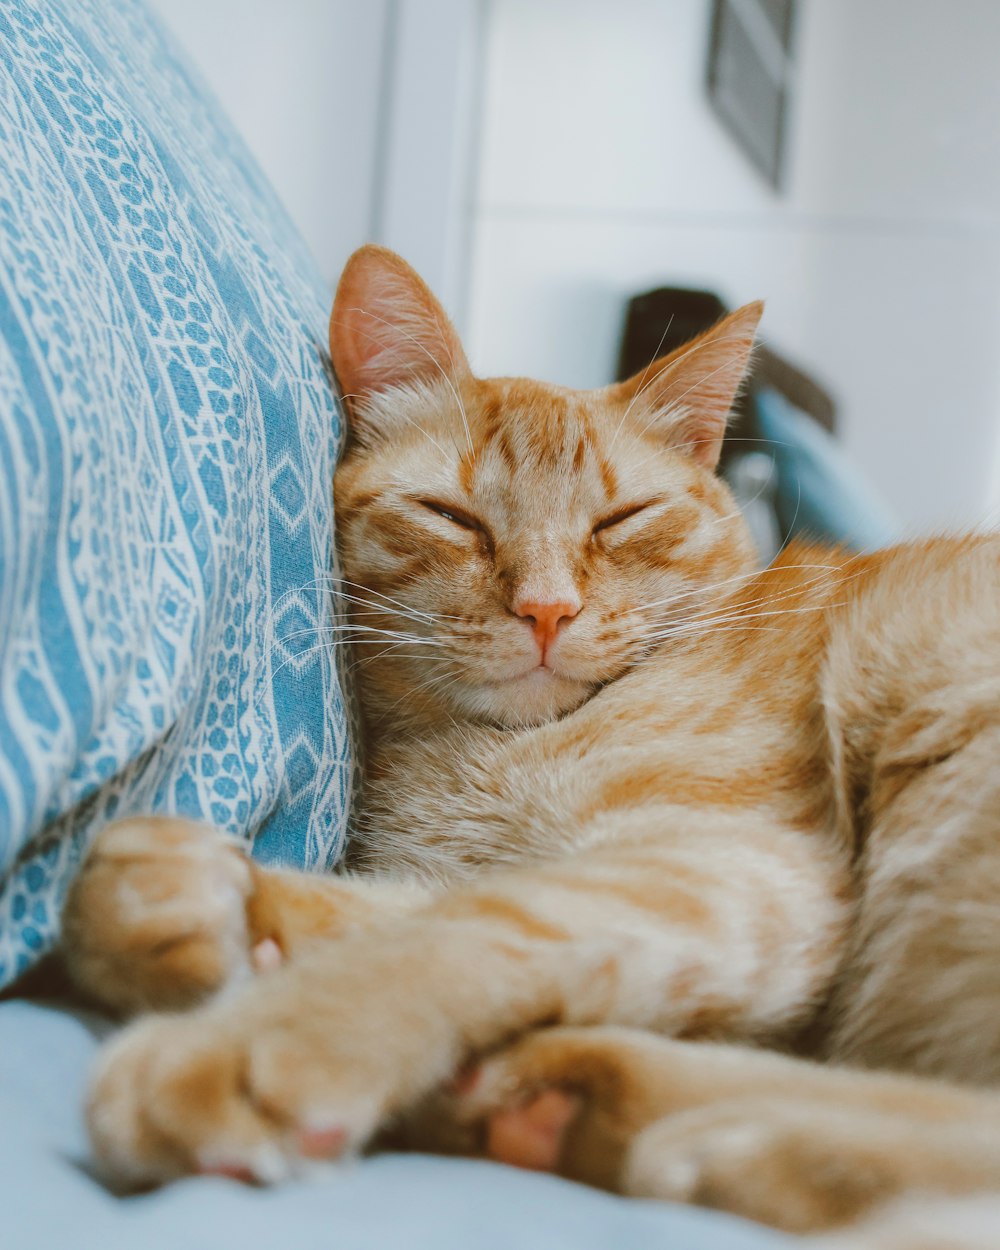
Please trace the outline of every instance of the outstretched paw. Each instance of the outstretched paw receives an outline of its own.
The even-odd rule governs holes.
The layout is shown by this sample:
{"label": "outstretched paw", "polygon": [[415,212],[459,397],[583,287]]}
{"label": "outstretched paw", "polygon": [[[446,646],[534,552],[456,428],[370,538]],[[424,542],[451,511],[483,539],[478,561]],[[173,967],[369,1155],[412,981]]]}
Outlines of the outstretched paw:
{"label": "outstretched paw", "polygon": [[202,825],[179,819],[146,817],[118,822],[100,833],[71,889],[64,909],[62,947],[69,974],[87,994],[125,1016],[139,1011],[189,1008],[223,987],[280,962],[281,952],[272,943],[255,945],[248,930],[247,904],[254,890],[254,869],[236,844]]}
{"label": "outstretched paw", "polygon": [[435,1125],[448,1124],[454,1142],[465,1134],[464,1150],[507,1163],[547,1171],[618,1192],[713,1207],[794,1232],[819,1231],[849,1222],[901,1189],[898,1130],[891,1121],[871,1123],[855,1108],[843,1108],[805,1088],[798,1099],[775,1087],[777,1081],[811,1076],[812,1070],[775,1056],[749,1050],[674,1041],[616,1028],[559,1028],[536,1032],[464,1073],[453,1085],[445,1108],[439,1099],[425,1140],[436,1146]]}
{"label": "outstretched paw", "polygon": [[155,1183],[206,1170],[273,1183],[315,1161],[363,1149],[378,1129],[412,1107],[451,1072],[462,1048],[454,1017],[420,980],[420,972],[435,965],[418,926],[402,926],[344,938],[334,958],[324,948],[302,953],[275,972],[186,1014],[147,1017],[125,1028],[99,1055],[88,1104],[88,1123],[97,1160],[109,1177],[126,1182]]}
{"label": "outstretched paw", "polygon": [[247,1036],[234,1016],[209,1010],[178,1016],[154,1016],[129,1027],[102,1052],[91,1088],[88,1109],[89,1130],[100,1168],[117,1184],[152,1185],[197,1172],[266,1184],[278,1182],[319,1160],[335,1159],[364,1140],[374,1124],[375,1110],[359,1093],[353,1100],[335,1097],[335,1074],[325,1070],[315,1047],[292,1028],[263,1029],[258,1036]]}
{"label": "outstretched paw", "polygon": [[466,1071],[452,1086],[445,1112],[439,1102],[434,1112],[439,1122],[445,1113],[452,1122],[452,1133],[465,1131],[467,1152],[481,1154],[496,1161],[534,1170],[547,1171],[615,1190],[637,1109],[631,1105],[627,1054],[603,1030],[559,1028],[539,1031]]}

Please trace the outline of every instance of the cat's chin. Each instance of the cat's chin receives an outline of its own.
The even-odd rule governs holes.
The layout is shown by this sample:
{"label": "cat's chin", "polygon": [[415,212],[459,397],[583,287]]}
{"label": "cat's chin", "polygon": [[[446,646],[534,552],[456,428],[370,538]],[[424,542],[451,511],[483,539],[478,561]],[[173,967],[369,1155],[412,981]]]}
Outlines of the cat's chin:
{"label": "cat's chin", "polygon": [[513,728],[541,725],[556,719],[586,702],[595,689],[595,684],[566,677],[540,666],[521,675],[498,682],[466,687],[459,696],[464,710],[472,719],[483,720]]}

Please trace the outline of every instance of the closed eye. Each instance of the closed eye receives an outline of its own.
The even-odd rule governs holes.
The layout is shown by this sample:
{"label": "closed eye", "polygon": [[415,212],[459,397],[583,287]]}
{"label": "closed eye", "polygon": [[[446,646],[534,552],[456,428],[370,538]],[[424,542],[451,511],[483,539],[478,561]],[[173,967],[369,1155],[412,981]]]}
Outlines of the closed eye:
{"label": "closed eye", "polygon": [[623,522],[643,511],[657,502],[657,500],[649,500],[644,502],[624,507],[619,509],[605,517],[596,523],[592,531],[593,535]]}
{"label": "closed eye", "polygon": [[451,504],[429,499],[421,499],[417,501],[425,508],[453,523],[464,528],[475,531],[484,532],[486,528],[476,518]]}

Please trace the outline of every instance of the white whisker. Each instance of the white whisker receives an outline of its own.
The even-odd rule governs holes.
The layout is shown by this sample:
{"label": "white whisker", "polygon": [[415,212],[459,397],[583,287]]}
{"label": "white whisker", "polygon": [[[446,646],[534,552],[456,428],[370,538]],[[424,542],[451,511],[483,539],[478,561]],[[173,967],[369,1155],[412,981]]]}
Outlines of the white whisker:
{"label": "white whisker", "polygon": [[[332,580],[362,591],[390,603],[406,612],[426,617],[430,620],[457,619],[462,618],[432,613],[421,609],[413,608],[399,600],[371,589],[362,584],[353,582],[343,578],[330,578]],[[335,591],[335,593],[345,596],[346,592]]]}
{"label": "white whisker", "polygon": [[665,328],[660,337],[657,347],[642,373],[637,393],[627,407],[614,431],[608,447],[609,452],[613,449],[614,445],[635,400],[644,388],[647,376],[650,369],[659,357],[664,343],[675,318],[675,313],[671,313]]}

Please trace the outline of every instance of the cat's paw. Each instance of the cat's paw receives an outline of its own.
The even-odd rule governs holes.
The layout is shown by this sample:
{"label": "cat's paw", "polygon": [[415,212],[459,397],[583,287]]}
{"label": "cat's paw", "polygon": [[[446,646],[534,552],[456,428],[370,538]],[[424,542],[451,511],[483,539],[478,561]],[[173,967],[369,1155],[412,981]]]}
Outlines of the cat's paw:
{"label": "cat's paw", "polygon": [[[254,890],[253,869],[239,847],[207,827],[179,819],[144,816],[112,824],[99,835],[70,890],[62,917],[64,959],[72,979],[89,995],[118,1013],[188,1008],[235,981],[248,976],[255,962],[247,922],[247,903]],[[256,954],[256,962],[265,965],[274,953],[265,945]]]}
{"label": "cat's paw", "polygon": [[311,1030],[279,1019],[252,1036],[238,1026],[238,1017],[211,1014],[211,1008],[181,1016],[149,1017],[129,1027],[102,1051],[88,1099],[88,1124],[98,1166],[113,1180],[130,1184],[157,1184],[192,1173],[220,1174],[262,1183],[276,1183],[298,1172],[310,1161],[336,1157],[364,1141],[374,1128],[379,1114],[378,1100],[366,1091],[366,1081],[357,1072],[347,1091]]}
{"label": "cat's paw", "polygon": [[305,959],[190,1013],[147,1017],[126,1028],[99,1053],[88,1097],[88,1124],[97,1164],[110,1179],[133,1184],[161,1183],[191,1173],[220,1173],[265,1183],[281,1181],[315,1162],[359,1151],[386,1120],[425,1092],[450,1067],[453,1040],[446,1021],[417,1001],[405,1002],[405,989],[378,992],[378,975],[387,980],[401,961],[398,946],[387,960],[366,961],[359,945],[346,943],[343,963]]}
{"label": "cat's paw", "polygon": [[441,1141],[464,1142],[463,1152],[481,1154],[496,1161],[534,1170],[548,1171],[615,1191],[634,1126],[629,1056],[611,1030],[560,1028],[537,1031],[464,1072],[446,1092],[447,1104],[440,1095],[431,1105],[432,1117],[424,1132],[425,1142],[437,1147]]}
{"label": "cat's paw", "polygon": [[[794,1232],[820,1231],[852,1220],[894,1189],[883,1164],[892,1162],[889,1152],[866,1153],[850,1112],[841,1117],[829,1104],[750,1094],[762,1068],[758,1055],[683,1043],[611,1028],[560,1028],[539,1031],[490,1057],[462,1077],[450,1094],[451,1137],[457,1142],[462,1131],[474,1151],[500,1162],[546,1171],[622,1193],[714,1207]],[[434,1109],[442,1120],[440,1098]]]}
{"label": "cat's paw", "polygon": [[623,1190],[630,1195],[680,1201],[722,1210],[794,1233],[818,1232],[850,1223],[893,1192],[892,1182],[868,1156],[863,1139],[853,1141],[849,1126],[839,1124],[835,1108],[750,1098],[682,1111],[654,1123],[638,1135],[630,1148],[623,1172]]}

